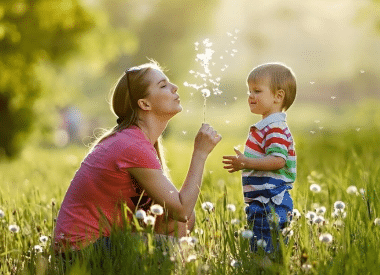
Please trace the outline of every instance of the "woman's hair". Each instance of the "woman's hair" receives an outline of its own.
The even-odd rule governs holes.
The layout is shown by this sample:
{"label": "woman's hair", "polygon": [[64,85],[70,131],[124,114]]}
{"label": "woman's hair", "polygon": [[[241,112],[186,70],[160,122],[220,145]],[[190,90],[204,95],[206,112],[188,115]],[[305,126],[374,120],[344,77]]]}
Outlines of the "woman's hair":
{"label": "woman's hair", "polygon": [[285,65],[281,63],[268,63],[257,66],[253,69],[248,76],[247,82],[259,82],[266,78],[268,81],[271,91],[274,92],[278,90],[283,90],[285,93],[285,97],[282,105],[282,109],[287,110],[291,106],[295,99],[296,95],[296,80],[294,72],[290,68]]}
{"label": "woman's hair", "polygon": [[[132,67],[125,71],[125,72],[117,81],[112,91],[110,103],[111,111],[118,117],[116,126],[108,130],[103,130],[103,133],[89,146],[90,148],[89,153],[91,153],[97,145],[109,137],[133,125],[137,126],[138,118],[138,100],[148,97],[148,88],[150,84],[150,81],[148,76],[150,71],[155,70],[164,71],[157,62],[150,60],[150,62],[136,67]],[[154,145],[161,163],[163,170],[167,170],[163,156],[161,146],[161,136]]]}

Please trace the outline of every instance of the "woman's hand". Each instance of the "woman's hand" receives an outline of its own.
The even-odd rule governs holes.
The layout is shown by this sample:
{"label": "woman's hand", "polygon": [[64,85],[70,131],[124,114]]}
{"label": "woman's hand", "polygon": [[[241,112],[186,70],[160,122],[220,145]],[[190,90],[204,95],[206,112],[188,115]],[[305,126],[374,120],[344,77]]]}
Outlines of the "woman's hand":
{"label": "woman's hand", "polygon": [[210,125],[206,124],[202,124],[202,125],[195,138],[194,149],[194,153],[198,153],[205,157],[207,157],[216,145],[221,139],[222,138]]}
{"label": "woman's hand", "polygon": [[238,149],[234,148],[234,150],[236,154],[235,156],[223,156],[223,163],[226,164],[223,168],[227,170],[228,170],[229,173],[232,173],[241,170],[245,167],[245,157]]}

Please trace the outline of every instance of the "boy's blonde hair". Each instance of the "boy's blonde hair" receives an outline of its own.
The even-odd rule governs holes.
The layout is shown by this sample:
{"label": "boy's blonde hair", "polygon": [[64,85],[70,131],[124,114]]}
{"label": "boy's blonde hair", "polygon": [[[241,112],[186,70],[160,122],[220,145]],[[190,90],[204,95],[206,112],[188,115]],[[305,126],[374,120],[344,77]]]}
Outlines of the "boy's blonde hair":
{"label": "boy's blonde hair", "polygon": [[257,66],[253,69],[248,76],[247,81],[248,83],[253,82],[262,82],[265,78],[268,79],[270,88],[273,93],[278,90],[283,90],[285,93],[285,97],[282,106],[282,110],[287,110],[291,106],[295,99],[296,93],[296,80],[294,72],[290,68],[285,65],[281,63],[268,63]]}

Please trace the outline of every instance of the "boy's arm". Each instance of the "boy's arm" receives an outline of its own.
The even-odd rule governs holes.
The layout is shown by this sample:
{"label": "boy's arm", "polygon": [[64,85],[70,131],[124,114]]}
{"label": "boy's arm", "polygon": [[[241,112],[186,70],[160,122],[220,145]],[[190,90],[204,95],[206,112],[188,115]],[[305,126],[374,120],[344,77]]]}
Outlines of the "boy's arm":
{"label": "boy's arm", "polygon": [[260,158],[248,158],[241,153],[238,149],[234,148],[236,156],[223,156],[223,163],[226,164],[223,168],[227,170],[231,173],[244,169],[251,169],[261,171],[268,171],[281,169],[285,166],[286,162],[284,158],[276,156],[270,156],[270,155]]}

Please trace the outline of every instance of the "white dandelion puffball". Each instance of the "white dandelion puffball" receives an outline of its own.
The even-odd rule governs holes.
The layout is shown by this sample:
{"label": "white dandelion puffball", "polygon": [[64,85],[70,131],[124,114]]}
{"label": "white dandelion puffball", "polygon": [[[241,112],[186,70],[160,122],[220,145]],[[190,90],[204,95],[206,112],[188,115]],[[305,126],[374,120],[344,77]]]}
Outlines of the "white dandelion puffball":
{"label": "white dandelion puffball", "polygon": [[332,235],[328,233],[323,233],[325,234],[321,234],[319,238],[320,241],[324,243],[328,243],[327,244],[331,243],[333,239]]}
{"label": "white dandelion puffball", "polygon": [[315,218],[314,216],[313,222],[314,224],[321,225],[325,222],[325,219],[321,216],[316,216]]}
{"label": "white dandelion puffball", "polygon": [[380,226],[380,218],[376,218],[374,221],[374,223],[376,226]]}
{"label": "white dandelion puffball", "polygon": [[317,216],[315,212],[311,211],[308,211],[305,217],[309,220],[311,221]]}
{"label": "white dandelion puffball", "polygon": [[322,206],[315,209],[317,210],[315,212],[319,215],[324,215],[326,212],[326,207]]}
{"label": "white dandelion puffball", "polygon": [[151,215],[147,216],[144,218],[144,223],[148,225],[154,225],[155,221],[155,217],[153,216],[149,216]]}
{"label": "white dandelion puffball", "polygon": [[349,186],[346,191],[348,194],[353,195],[359,194],[358,191],[357,187],[353,185],[351,186]]}
{"label": "white dandelion puffball", "polygon": [[239,267],[240,266],[239,262],[234,259],[233,259],[230,264],[232,267]]}
{"label": "white dandelion puffball", "polygon": [[164,211],[163,212],[163,208],[162,206],[158,204],[153,204],[155,205],[152,205],[150,209],[153,214],[158,215],[162,215]]}
{"label": "white dandelion puffball", "polygon": [[294,235],[294,231],[289,227],[287,227],[282,230],[282,235],[285,237],[290,237]]}
{"label": "white dandelion puffball", "polygon": [[207,98],[208,97],[212,94],[211,93],[209,89],[202,89],[201,91],[203,96]]}
{"label": "white dandelion puffball", "polygon": [[20,229],[20,227],[16,225],[9,225],[9,230],[14,233],[18,233]]}
{"label": "white dandelion puffball", "polygon": [[240,220],[238,219],[233,219],[230,221],[232,222],[230,223],[235,225],[240,223]]}
{"label": "white dandelion puffball", "polygon": [[194,255],[189,255],[186,261],[189,262],[195,261],[197,259],[196,255],[192,254]]}
{"label": "white dandelion puffball", "polygon": [[48,237],[43,235],[42,236],[41,235],[39,239],[41,243],[46,243],[48,241]]}
{"label": "white dandelion puffball", "polygon": [[146,212],[144,210],[140,209],[138,210],[137,210],[135,214],[136,218],[141,220],[145,220],[146,216]]}
{"label": "white dandelion puffball", "polygon": [[209,211],[213,210],[214,207],[212,203],[210,202],[206,202],[202,203],[202,209],[206,211],[206,210]]}
{"label": "white dandelion puffball", "polygon": [[315,193],[319,193],[321,190],[321,189],[320,185],[316,184],[311,184],[310,186],[310,190]]}
{"label": "white dandelion puffball", "polygon": [[334,209],[336,209],[341,210],[341,211],[345,209],[345,203],[341,201],[336,201],[334,204]]}
{"label": "white dandelion puffball", "polygon": [[233,204],[228,204],[227,206],[227,210],[232,211],[230,212],[235,212],[236,210],[236,206]]}
{"label": "white dandelion puffball", "polygon": [[365,195],[365,189],[364,188],[360,188],[359,190],[360,194]]}
{"label": "white dandelion puffball", "polygon": [[307,272],[311,270],[312,269],[312,265],[310,264],[306,264],[306,263],[302,265],[301,268],[303,271]]}
{"label": "white dandelion puffball", "polygon": [[254,234],[253,235],[253,231],[249,230],[246,230],[241,233],[242,237],[248,239],[252,238]]}
{"label": "white dandelion puffball", "polygon": [[43,248],[39,245],[35,245],[33,248],[36,253],[42,253],[43,252]]}
{"label": "white dandelion puffball", "polygon": [[197,229],[199,228],[195,229],[195,233],[201,235],[203,235],[204,232],[203,229]]}
{"label": "white dandelion puffball", "polygon": [[257,241],[257,246],[260,247],[265,248],[267,246],[267,242],[263,239],[261,239]]}
{"label": "white dandelion puffball", "polygon": [[301,216],[301,214],[298,209],[293,209],[292,214],[293,218],[296,220],[298,220]]}
{"label": "white dandelion puffball", "polygon": [[4,211],[0,209],[0,218],[4,218],[5,216],[5,215]]}
{"label": "white dandelion puffball", "polygon": [[346,218],[347,213],[343,210],[335,209],[335,210],[331,215],[332,217],[336,219],[337,218],[344,218],[342,219]]}

